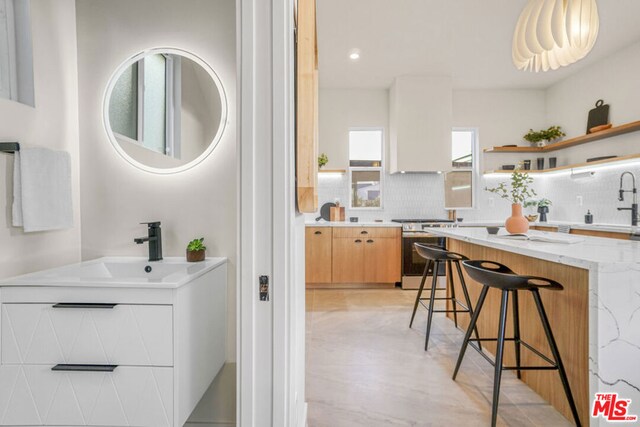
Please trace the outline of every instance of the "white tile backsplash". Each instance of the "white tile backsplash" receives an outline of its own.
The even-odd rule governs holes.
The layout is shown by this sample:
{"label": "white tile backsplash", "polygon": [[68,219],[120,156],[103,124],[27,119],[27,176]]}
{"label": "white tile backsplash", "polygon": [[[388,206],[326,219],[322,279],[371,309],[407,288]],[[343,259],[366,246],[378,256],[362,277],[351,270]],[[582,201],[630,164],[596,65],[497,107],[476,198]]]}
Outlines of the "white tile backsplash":
{"label": "white tile backsplash", "polygon": [[[376,219],[389,220],[397,218],[447,218],[447,213],[444,207],[444,195],[443,176],[438,174],[390,174],[386,173],[383,182],[383,209],[349,209],[349,174],[339,175],[326,175],[320,174],[318,181],[318,188],[319,208],[326,202],[334,202],[338,198],[342,205],[346,207],[346,217],[358,216],[361,221],[371,221]],[[314,219],[319,213],[307,214],[307,219]]]}
{"label": "white tile backsplash", "polygon": [[[558,175],[534,175],[534,188],[540,197],[546,197],[553,203],[547,216],[549,220],[559,221],[584,222],[584,216],[589,209],[594,217],[594,223],[630,225],[630,211],[617,211],[617,207],[629,207],[632,202],[632,193],[626,193],[624,202],[618,202],[618,191],[621,173],[627,170],[634,173],[640,182],[640,164],[631,165],[612,165],[605,168],[594,168],[595,174],[591,177],[573,179],[569,173]],[[383,186],[383,208],[379,210],[361,210],[348,208],[349,199],[348,174],[336,176],[319,176],[319,205],[339,199],[347,209],[346,216],[358,216],[362,222],[378,219],[389,220],[396,218],[447,218],[447,212],[444,208],[444,195],[443,176],[436,174],[385,174]],[[491,193],[484,191],[484,187],[492,187],[503,181],[509,182],[509,175],[490,175],[481,177],[476,194],[476,209],[458,210],[458,215],[467,221],[490,220],[502,220],[510,215],[510,203]],[[625,177],[625,189],[631,189],[631,178]],[[313,219],[320,214],[307,214],[307,219]],[[579,205],[578,196],[582,197],[582,206]]]}

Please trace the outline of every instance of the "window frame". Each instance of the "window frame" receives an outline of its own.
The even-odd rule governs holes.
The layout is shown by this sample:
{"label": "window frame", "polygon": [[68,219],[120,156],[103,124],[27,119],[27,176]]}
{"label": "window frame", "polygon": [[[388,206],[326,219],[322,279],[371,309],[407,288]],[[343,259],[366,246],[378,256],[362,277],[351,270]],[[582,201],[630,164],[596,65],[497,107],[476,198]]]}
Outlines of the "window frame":
{"label": "window frame", "polygon": [[445,210],[472,210],[477,208],[477,185],[480,181],[479,168],[479,127],[464,127],[454,126],[452,129],[452,138],[451,142],[453,145],[453,132],[473,132],[472,153],[472,163],[471,167],[467,167],[453,168],[453,159],[451,159],[452,165],[451,170],[445,173],[456,172],[460,172],[471,171],[471,207],[446,207],[446,196],[445,199]]}
{"label": "window frame", "polygon": [[[385,128],[376,126],[374,127],[349,127],[348,132],[348,141],[347,150],[349,183],[348,181],[349,201],[349,210],[368,211],[380,211],[384,209],[384,190],[385,146]],[[359,131],[376,131],[380,132],[381,138],[381,158],[379,167],[373,166],[351,166],[350,150],[351,138],[351,132],[357,132]],[[365,207],[353,206],[353,172],[358,172],[361,171],[379,171],[380,181],[380,207]]]}
{"label": "window frame", "polygon": [[165,122],[165,136],[164,153],[152,150],[144,145],[144,96],[145,86],[144,81],[145,71],[144,56],[134,63],[137,64],[137,87],[136,91],[137,103],[137,133],[136,140],[117,132],[113,132],[114,137],[120,141],[125,141],[156,153],[170,157],[180,159],[181,153],[181,142],[179,136],[181,129],[181,124],[179,123],[174,127],[176,116],[181,113],[181,61],[176,59],[173,54],[160,54],[165,56],[165,97],[166,101]]}

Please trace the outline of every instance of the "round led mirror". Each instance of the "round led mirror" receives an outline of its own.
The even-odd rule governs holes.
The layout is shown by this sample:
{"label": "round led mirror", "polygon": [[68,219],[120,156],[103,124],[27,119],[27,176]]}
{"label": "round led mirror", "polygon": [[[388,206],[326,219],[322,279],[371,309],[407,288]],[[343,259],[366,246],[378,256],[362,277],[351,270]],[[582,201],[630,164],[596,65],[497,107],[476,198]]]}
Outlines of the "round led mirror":
{"label": "round led mirror", "polygon": [[104,124],[111,143],[121,156],[135,166],[149,172],[164,174],[179,172],[197,165],[211,153],[220,139],[225,127],[227,115],[227,102],[221,82],[215,72],[200,58],[186,51],[170,48],[157,48],[142,52],[125,61],[113,74],[106,89],[104,101]]}

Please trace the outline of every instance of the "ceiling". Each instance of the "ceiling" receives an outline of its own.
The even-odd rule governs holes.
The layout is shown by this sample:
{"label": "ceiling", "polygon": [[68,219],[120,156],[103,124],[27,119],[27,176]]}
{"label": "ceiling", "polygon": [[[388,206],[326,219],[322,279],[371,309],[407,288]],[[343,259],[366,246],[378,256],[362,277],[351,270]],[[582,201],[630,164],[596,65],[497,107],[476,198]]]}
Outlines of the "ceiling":
{"label": "ceiling", "polygon": [[[511,57],[511,43],[516,21],[527,0],[317,0],[319,66],[320,86],[327,88],[388,88],[395,76],[411,74],[452,75],[454,88],[545,88],[640,39],[640,25],[636,24],[640,12],[640,0],[599,0],[600,29],[598,39],[592,52],[582,61],[555,71],[536,73],[519,71],[514,67]],[[360,59],[354,61],[348,58],[353,49],[360,50]]]}

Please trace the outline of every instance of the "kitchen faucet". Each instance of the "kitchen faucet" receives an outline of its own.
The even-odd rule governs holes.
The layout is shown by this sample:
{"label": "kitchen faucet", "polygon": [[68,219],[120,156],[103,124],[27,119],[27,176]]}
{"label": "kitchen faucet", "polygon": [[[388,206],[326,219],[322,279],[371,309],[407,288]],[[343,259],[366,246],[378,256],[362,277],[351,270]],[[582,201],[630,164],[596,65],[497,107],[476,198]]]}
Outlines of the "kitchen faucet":
{"label": "kitchen faucet", "polygon": [[140,223],[148,225],[148,236],[133,239],[136,244],[142,244],[147,241],[149,245],[149,261],[159,261],[163,259],[162,254],[162,246],[161,227],[160,229],[161,221],[153,222]]}
{"label": "kitchen faucet", "polygon": [[[638,212],[637,193],[636,182],[634,174],[628,171],[626,171],[621,174],[620,179],[619,197],[618,198],[619,201],[624,201],[624,192],[633,192],[633,201],[631,207],[624,208],[620,207],[616,208],[620,211],[625,210],[630,210],[632,218],[631,219],[631,226],[638,226]],[[632,190],[623,190],[623,184],[624,176],[628,174],[632,179]]]}

